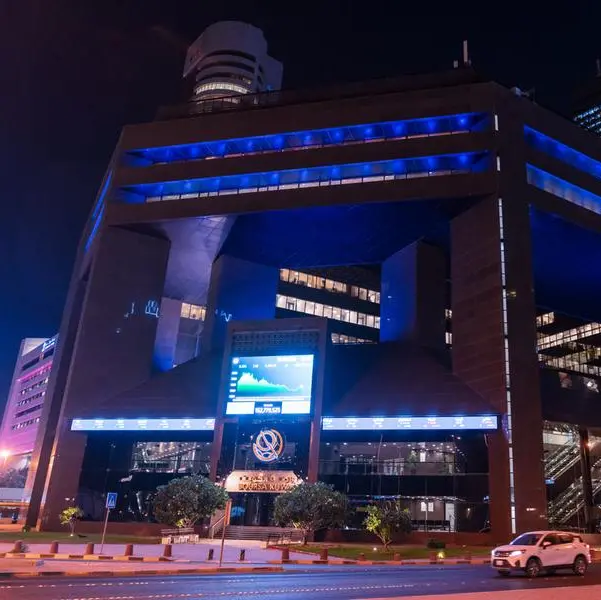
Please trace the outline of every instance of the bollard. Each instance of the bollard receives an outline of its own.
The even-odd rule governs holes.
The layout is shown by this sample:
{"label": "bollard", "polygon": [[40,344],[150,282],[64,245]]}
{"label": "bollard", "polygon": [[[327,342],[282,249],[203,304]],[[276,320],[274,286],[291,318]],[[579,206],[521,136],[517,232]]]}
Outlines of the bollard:
{"label": "bollard", "polygon": [[282,562],[288,562],[290,559],[289,552],[289,548],[283,548],[281,552],[282,552],[282,554],[281,558]]}
{"label": "bollard", "polygon": [[172,546],[171,544],[167,544],[164,546],[163,557],[167,558],[171,558],[172,556]]}
{"label": "bollard", "polygon": [[57,541],[53,541],[50,546],[49,553],[52,554],[57,554],[59,551],[59,544]]}
{"label": "bollard", "polygon": [[394,553],[393,557],[393,561],[398,562],[402,561],[401,560],[401,557],[399,553]]}
{"label": "bollard", "polygon": [[87,543],[85,548],[84,555],[93,555],[94,553],[94,543]]}
{"label": "bollard", "polygon": [[22,540],[18,540],[14,542],[13,550],[12,548],[11,553],[19,554],[24,552],[24,543]]}
{"label": "bollard", "polygon": [[323,561],[327,561],[328,559],[328,549],[326,548],[322,548],[320,551],[320,560]]}
{"label": "bollard", "polygon": [[245,560],[245,550],[243,549],[241,549],[239,555],[239,560],[240,562],[244,562]]}
{"label": "bollard", "polygon": [[430,552],[430,562],[432,563],[436,563],[438,562],[437,553],[438,552]]}
{"label": "bollard", "polygon": [[124,556],[133,556],[134,552],[134,548],[133,544],[126,544],[124,554]]}
{"label": "bollard", "polygon": [[212,548],[211,547],[208,551],[208,553],[207,560],[210,561],[214,560],[214,549]]}
{"label": "bollard", "polygon": [[364,561],[366,560],[365,555],[364,553],[360,553],[358,557],[358,561]]}

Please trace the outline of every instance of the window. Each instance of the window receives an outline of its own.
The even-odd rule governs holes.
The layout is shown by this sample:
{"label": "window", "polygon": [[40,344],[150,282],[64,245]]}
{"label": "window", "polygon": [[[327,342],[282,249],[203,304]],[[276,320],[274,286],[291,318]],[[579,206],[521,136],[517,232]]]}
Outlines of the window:
{"label": "window", "polygon": [[276,306],[279,308],[332,319],[339,321],[362,325],[376,329],[380,327],[380,319],[378,316],[352,311],[338,307],[278,294],[276,297]]}

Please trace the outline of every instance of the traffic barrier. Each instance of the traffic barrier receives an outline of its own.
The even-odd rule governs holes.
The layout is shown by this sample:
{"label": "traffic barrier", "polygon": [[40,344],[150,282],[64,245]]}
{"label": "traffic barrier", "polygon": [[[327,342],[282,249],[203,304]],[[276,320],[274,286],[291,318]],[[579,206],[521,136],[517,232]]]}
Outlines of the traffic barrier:
{"label": "traffic barrier", "polygon": [[320,551],[320,560],[323,561],[327,561],[328,559],[328,549],[326,548],[322,548]]}
{"label": "traffic barrier", "polygon": [[394,553],[393,557],[393,561],[398,562],[402,561],[401,560],[401,557],[399,553]]}
{"label": "traffic barrier", "polygon": [[214,560],[214,549],[212,548],[211,547],[208,551],[207,560],[210,561]]}
{"label": "traffic barrier", "polygon": [[172,544],[165,544],[164,547],[163,553],[163,557],[167,558],[171,558],[172,556]]}
{"label": "traffic barrier", "polygon": [[358,556],[358,561],[365,561],[366,559],[365,555],[364,553],[360,553]]}
{"label": "traffic barrier", "polygon": [[49,553],[52,554],[57,554],[59,551],[59,542],[55,541],[53,541],[50,546]]}
{"label": "traffic barrier", "polygon": [[290,559],[290,553],[288,548],[283,548],[281,552],[282,552],[282,554],[281,558],[282,562],[288,562]]}
{"label": "traffic barrier", "polygon": [[133,544],[126,544],[124,552],[124,556],[133,556],[134,552],[134,548]]}
{"label": "traffic barrier", "polygon": [[239,555],[239,560],[240,562],[244,562],[245,560],[245,550],[243,549],[241,549]]}
{"label": "traffic barrier", "polygon": [[84,551],[84,555],[93,555],[94,553],[94,543],[87,543]]}

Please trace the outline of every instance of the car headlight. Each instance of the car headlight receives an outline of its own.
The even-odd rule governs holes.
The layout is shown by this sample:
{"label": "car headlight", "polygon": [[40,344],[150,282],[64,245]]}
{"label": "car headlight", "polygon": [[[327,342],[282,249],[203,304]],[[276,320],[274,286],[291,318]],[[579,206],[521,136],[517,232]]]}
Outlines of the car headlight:
{"label": "car headlight", "polygon": [[512,557],[519,556],[525,553],[527,551],[523,550],[515,550],[517,551],[512,551],[510,555]]}

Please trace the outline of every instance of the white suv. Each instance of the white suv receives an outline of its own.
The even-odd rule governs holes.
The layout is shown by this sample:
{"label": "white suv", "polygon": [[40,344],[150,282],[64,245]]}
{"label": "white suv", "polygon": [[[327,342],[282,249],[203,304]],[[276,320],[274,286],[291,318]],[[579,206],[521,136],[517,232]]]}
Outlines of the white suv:
{"label": "white suv", "polygon": [[572,569],[575,574],[580,576],[584,575],[591,561],[590,548],[578,535],[566,532],[556,531],[536,531],[522,534],[507,545],[495,548],[491,554],[491,566],[499,571],[499,575],[508,576],[512,570],[522,570],[530,577],[536,577],[543,569],[550,573],[562,568]]}

